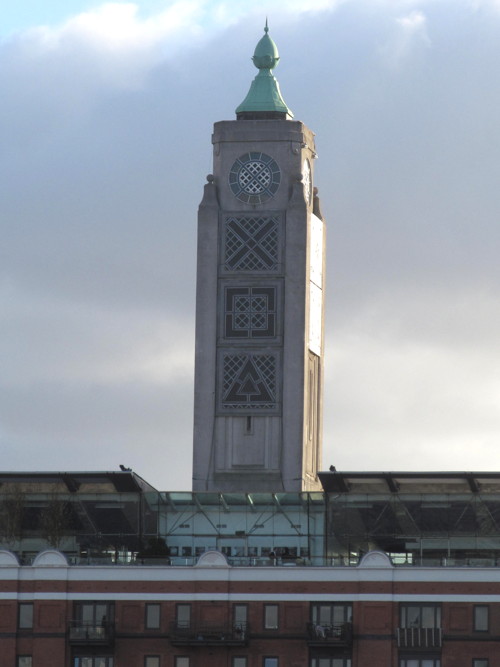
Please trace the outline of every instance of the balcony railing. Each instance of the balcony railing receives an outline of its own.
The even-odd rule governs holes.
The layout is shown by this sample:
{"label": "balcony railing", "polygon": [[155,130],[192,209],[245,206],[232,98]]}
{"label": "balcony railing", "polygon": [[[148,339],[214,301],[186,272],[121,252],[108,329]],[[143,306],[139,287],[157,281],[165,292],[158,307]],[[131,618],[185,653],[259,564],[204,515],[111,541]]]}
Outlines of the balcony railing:
{"label": "balcony railing", "polygon": [[309,645],[327,645],[350,646],[352,643],[352,623],[334,624],[320,624],[308,623],[307,627],[308,641]]}
{"label": "balcony railing", "polygon": [[102,624],[94,624],[75,620],[70,622],[69,633],[69,643],[76,645],[96,645],[107,646],[112,645],[114,638],[114,628],[110,623]]}
{"label": "balcony railing", "polygon": [[438,648],[442,647],[442,635],[441,628],[397,628],[397,633],[396,631],[398,647],[403,648],[419,649]]}
{"label": "balcony railing", "polygon": [[242,623],[233,624],[211,623],[190,624],[188,626],[174,622],[171,627],[170,639],[172,644],[177,646],[216,645],[246,646],[248,642],[248,624]]}
{"label": "balcony railing", "polygon": [[[171,556],[167,558],[136,558],[132,552],[127,556],[116,559],[110,555],[83,557],[70,552],[64,552],[70,566],[107,566],[111,567],[167,566],[187,567],[196,566],[199,556]],[[321,567],[356,568],[359,564],[359,556],[332,556],[328,557],[314,556],[289,560],[277,559],[273,561],[267,557],[246,557],[227,557],[228,564],[234,567],[267,567],[272,566]],[[395,567],[402,568],[430,567],[449,568],[455,567],[468,568],[486,567],[491,568],[500,566],[500,556],[488,558],[473,558],[449,557],[445,555],[441,557],[432,558],[411,554],[409,559],[402,560],[400,555],[393,557],[392,562]],[[22,566],[32,566],[38,553],[21,555],[20,551],[14,551],[16,556]],[[9,544],[0,540],[0,549],[9,549]]]}

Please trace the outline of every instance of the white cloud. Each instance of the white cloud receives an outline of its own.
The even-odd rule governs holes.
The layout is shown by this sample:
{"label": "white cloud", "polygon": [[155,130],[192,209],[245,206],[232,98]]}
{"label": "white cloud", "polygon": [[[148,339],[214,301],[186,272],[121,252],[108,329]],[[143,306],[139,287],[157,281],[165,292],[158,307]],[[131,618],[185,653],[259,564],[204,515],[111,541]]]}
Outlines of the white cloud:
{"label": "white cloud", "polygon": [[387,65],[394,67],[400,67],[418,48],[425,47],[429,47],[431,43],[427,31],[427,19],[425,14],[419,10],[414,10],[407,14],[394,19],[394,28],[393,33],[386,43],[380,49],[381,54]]}
{"label": "white cloud", "polygon": [[[269,5],[268,0],[261,0],[253,3],[222,0],[167,0],[165,8],[146,14],[142,12],[140,2],[107,2],[73,16],[60,24],[34,26],[15,33],[0,43],[0,48],[6,55],[3,66],[5,71],[16,71],[16,76],[28,78],[34,72],[39,78],[43,70],[46,84],[60,90],[78,105],[87,94],[98,88],[134,89],[143,85],[145,79],[154,67],[167,61],[174,70],[183,71],[189,53],[202,47],[245,18],[255,24],[256,39],[268,15],[272,29],[286,26],[287,19],[316,14],[335,9],[350,0],[322,0],[309,4],[296,0],[278,0]],[[225,52],[228,42],[225,38],[220,44],[222,65],[235,54]],[[37,86],[34,82],[25,81],[28,85]]]}
{"label": "white cloud", "polygon": [[[140,18],[138,5],[133,3],[106,3],[92,10],[76,15],[59,26],[40,26],[29,29],[9,41],[6,46],[26,61],[40,59],[39,66],[53,66],[57,59],[61,63],[52,73],[57,77],[62,77],[70,71],[76,77],[73,82],[74,86],[89,84],[122,87],[134,87],[141,84],[145,75],[154,65],[168,57],[181,66],[179,55],[194,47],[198,47],[205,37],[201,21],[203,17],[203,1],[186,2],[182,0],[172,4],[165,10],[149,18]],[[70,85],[72,80],[68,77],[65,84]]]}
{"label": "white cloud", "polygon": [[[202,47],[246,16],[255,17],[256,39],[269,9],[265,0],[259,3],[229,3],[225,0],[172,0],[165,9],[143,16],[139,2],[109,2],[80,13],[57,25],[38,25],[16,33],[0,44],[0,53],[4,51],[0,72],[7,76],[14,73],[14,84],[36,91],[40,79],[44,78],[44,84],[65,98],[64,103],[65,108],[85,107],[96,90],[131,89],[140,88],[155,66],[167,61],[174,70],[183,71],[191,52]],[[335,8],[346,0],[326,0],[304,7],[302,2],[289,3],[284,0],[273,4],[273,17],[296,16]],[[221,46],[221,63],[234,56],[230,53],[226,53]]]}
{"label": "white cloud", "polygon": [[409,34],[415,33],[416,31],[420,31],[425,28],[426,19],[424,14],[420,11],[414,10],[409,14],[401,18],[396,19],[397,23]]}

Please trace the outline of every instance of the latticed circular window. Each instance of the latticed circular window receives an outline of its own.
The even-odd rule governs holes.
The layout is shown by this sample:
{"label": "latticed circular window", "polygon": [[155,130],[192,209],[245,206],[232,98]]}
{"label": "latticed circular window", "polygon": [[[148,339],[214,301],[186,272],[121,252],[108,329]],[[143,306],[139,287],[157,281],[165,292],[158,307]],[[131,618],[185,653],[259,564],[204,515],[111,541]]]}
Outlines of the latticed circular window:
{"label": "latticed circular window", "polygon": [[279,188],[281,177],[281,172],[275,160],[266,154],[259,152],[250,152],[241,156],[234,162],[229,174],[229,185],[234,195],[241,201],[252,204],[260,204],[272,198]]}

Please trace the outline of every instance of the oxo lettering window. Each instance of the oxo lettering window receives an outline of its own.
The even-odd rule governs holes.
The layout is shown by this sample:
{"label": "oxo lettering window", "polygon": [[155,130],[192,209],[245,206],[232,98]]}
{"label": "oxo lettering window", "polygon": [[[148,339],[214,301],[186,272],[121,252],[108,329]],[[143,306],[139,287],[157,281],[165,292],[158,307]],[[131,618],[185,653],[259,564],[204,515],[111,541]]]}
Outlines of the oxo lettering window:
{"label": "oxo lettering window", "polygon": [[[436,605],[417,605],[401,605],[400,610],[400,620],[402,628],[441,628],[441,608]],[[418,667],[417,665],[409,664],[402,667]],[[428,667],[427,665],[422,667]]]}
{"label": "oxo lettering window", "polygon": [[422,658],[418,657],[412,658],[401,658],[399,663],[399,667],[440,667],[440,658],[436,657],[428,657]]}

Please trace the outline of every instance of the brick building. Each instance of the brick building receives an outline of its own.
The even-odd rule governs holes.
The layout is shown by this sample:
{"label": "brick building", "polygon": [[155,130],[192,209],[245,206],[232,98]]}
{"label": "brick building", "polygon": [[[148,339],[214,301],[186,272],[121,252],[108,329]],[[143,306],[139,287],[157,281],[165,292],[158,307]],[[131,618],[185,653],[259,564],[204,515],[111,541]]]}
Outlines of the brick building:
{"label": "brick building", "polygon": [[[194,667],[222,665],[230,667],[439,667],[492,667],[498,662],[500,639],[500,474],[488,473],[320,473],[326,492],[278,494],[206,494],[157,492],[132,472],[109,473],[9,474],[1,476],[0,507],[20,519],[18,527],[11,519],[9,536],[5,530],[5,511],[0,557],[0,664],[15,667]],[[49,536],[44,512],[57,506],[66,520]],[[58,539],[59,550],[50,546]]]}
{"label": "brick building", "polygon": [[[155,567],[97,566],[90,568],[57,564],[57,555],[46,552],[32,566],[24,567],[19,574],[15,565],[2,567],[2,665],[21,665],[93,667],[157,667],[161,666],[184,667],[300,667],[398,666],[402,667],[475,666],[497,664],[500,621],[500,583],[491,581],[493,572],[479,569],[393,568],[382,554],[369,554],[357,568],[228,567],[218,554],[207,553],[196,567]],[[5,589],[15,587],[16,599],[7,599]]]}

